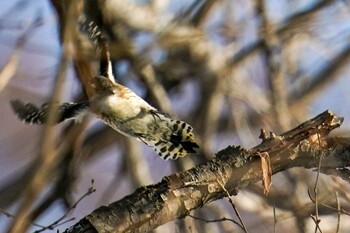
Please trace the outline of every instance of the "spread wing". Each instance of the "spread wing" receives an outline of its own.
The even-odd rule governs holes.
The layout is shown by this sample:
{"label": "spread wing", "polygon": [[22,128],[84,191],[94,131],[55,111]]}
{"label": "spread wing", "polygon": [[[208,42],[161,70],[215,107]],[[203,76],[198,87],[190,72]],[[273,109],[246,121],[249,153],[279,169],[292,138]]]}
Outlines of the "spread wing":
{"label": "spread wing", "polygon": [[[48,113],[49,109],[49,105],[47,104],[42,105],[40,108],[31,103],[24,104],[21,100],[11,100],[10,103],[13,110],[17,115],[17,117],[26,123],[35,124],[41,124],[45,123]],[[67,102],[62,104],[58,106],[57,111],[58,118],[56,123],[59,123],[67,119],[75,118],[84,113],[88,109],[89,105],[88,101],[84,101],[77,103],[71,102]]]}

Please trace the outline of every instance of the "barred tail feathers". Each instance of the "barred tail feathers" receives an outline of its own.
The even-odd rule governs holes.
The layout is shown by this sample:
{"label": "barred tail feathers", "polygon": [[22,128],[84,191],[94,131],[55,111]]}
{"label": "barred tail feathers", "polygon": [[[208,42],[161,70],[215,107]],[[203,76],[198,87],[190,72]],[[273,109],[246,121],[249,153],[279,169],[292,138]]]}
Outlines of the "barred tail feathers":
{"label": "barred tail feathers", "polygon": [[188,124],[182,121],[174,120],[167,118],[169,124],[168,126],[171,130],[171,135],[167,136],[166,140],[160,139],[157,141],[149,141],[145,143],[154,148],[158,155],[165,160],[170,159],[176,160],[180,157],[185,157],[189,153],[196,153],[195,149],[200,148],[195,141],[193,133],[193,128]]}

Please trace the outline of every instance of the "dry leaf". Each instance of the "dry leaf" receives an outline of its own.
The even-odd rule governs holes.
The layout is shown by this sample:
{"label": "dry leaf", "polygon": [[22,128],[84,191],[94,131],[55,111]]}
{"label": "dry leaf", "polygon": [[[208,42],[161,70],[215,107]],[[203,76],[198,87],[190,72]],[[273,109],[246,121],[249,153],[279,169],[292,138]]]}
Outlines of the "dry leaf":
{"label": "dry leaf", "polygon": [[262,183],[264,187],[264,194],[266,195],[269,193],[271,184],[272,184],[271,175],[272,177],[271,164],[269,154],[266,152],[259,153],[258,151],[258,155],[261,159],[262,177]]}

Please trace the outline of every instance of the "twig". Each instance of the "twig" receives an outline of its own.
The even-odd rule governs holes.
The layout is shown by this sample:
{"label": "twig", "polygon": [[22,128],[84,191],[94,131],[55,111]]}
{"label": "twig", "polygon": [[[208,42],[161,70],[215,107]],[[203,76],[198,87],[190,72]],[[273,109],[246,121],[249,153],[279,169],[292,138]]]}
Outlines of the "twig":
{"label": "twig", "polygon": [[236,221],[233,219],[228,218],[224,217],[223,217],[219,219],[206,219],[194,216],[190,214],[186,215],[194,219],[206,222],[207,223],[221,222],[225,221],[229,221],[235,224],[241,228],[243,229],[241,224]]}
{"label": "twig", "polygon": [[[319,206],[322,206],[329,209],[334,211],[338,211],[338,209],[329,205],[319,202],[319,204],[318,202]],[[308,195],[310,199],[313,203],[315,203],[315,199],[316,198],[312,197],[310,190],[308,188]],[[341,209],[339,210],[341,214],[344,214],[350,216],[350,212],[343,209]]]}
{"label": "twig", "polygon": [[85,198],[95,192],[96,190],[93,186],[94,182],[95,181],[91,180],[91,185],[85,194],[84,194],[68,209],[62,216],[52,223],[50,225],[42,227],[43,228],[34,232],[35,233],[39,233],[49,229],[50,230],[51,230],[67,222],[74,220],[76,218],[72,218],[62,222],[61,221],[66,218],[71,211],[76,208],[79,203]]}
{"label": "twig", "polygon": [[315,225],[315,231],[316,233],[318,229],[321,233],[323,232],[319,226],[319,221],[316,219],[318,218],[313,215],[310,215],[311,219],[314,221]]}
{"label": "twig", "polygon": [[[318,188],[319,178],[321,167],[323,156],[322,152],[319,160],[319,164],[317,173],[316,180],[314,188],[315,196],[315,208],[317,224],[322,220],[319,219],[318,206]],[[320,137],[318,132],[317,135],[317,137],[319,145],[321,145],[320,141]]]}
{"label": "twig", "polygon": [[273,209],[274,223],[274,233],[276,233],[277,220],[276,211],[275,205],[273,205]]}
{"label": "twig", "polygon": [[[315,216],[310,215],[312,216],[311,217],[314,221],[316,224],[315,229],[315,233],[316,233],[318,229],[321,233],[322,231],[319,226],[320,221],[321,221],[319,217],[319,213],[318,192],[318,187],[319,175],[321,170],[321,166],[323,157],[323,154],[321,153],[319,162],[318,167],[317,176],[316,174],[316,179],[313,191],[314,191],[315,195],[314,201],[315,205]],[[319,145],[321,144],[320,141],[319,133],[317,133],[317,136]]]}
{"label": "twig", "polygon": [[244,232],[248,233],[247,229],[242,219],[240,214],[231,197],[228,191],[224,186],[224,184],[218,180],[217,179],[218,183],[224,191],[234,211],[240,222],[240,226]]}
{"label": "twig", "polygon": [[334,193],[335,195],[337,207],[337,224],[336,233],[338,233],[340,229],[340,225],[341,213],[341,208],[339,199],[338,194],[338,193],[336,190]]}

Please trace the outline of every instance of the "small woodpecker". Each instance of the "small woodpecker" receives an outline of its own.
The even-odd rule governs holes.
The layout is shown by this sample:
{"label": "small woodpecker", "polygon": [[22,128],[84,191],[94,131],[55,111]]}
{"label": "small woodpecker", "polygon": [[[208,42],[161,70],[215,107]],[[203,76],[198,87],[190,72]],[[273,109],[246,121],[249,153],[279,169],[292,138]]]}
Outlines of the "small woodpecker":
{"label": "small woodpecker", "polygon": [[[186,156],[189,153],[196,153],[195,149],[199,147],[195,141],[191,126],[182,121],[172,119],[166,114],[160,112],[128,88],[112,81],[104,76],[96,76],[91,81],[91,86],[95,89],[96,93],[87,101],[77,103],[69,102],[64,103],[58,106],[58,123],[68,119],[72,119],[85,113],[89,110],[98,118],[115,130],[127,136],[135,138],[143,142],[154,149],[162,159],[175,159]],[[48,114],[49,105],[46,104],[39,108],[30,103],[24,104],[19,100],[12,100],[11,106],[19,118],[27,123],[44,124]]]}
{"label": "small woodpecker", "polygon": [[161,113],[128,88],[112,81],[104,76],[98,76],[92,79],[91,84],[97,94],[92,97],[90,101],[90,106],[91,110],[94,114],[108,125],[117,131],[127,136],[136,138],[150,146],[164,159],[175,159],[186,156],[187,153],[196,153],[195,148],[199,148],[195,141],[191,126],[182,121],[171,119],[168,115]]}
{"label": "small woodpecker", "polygon": [[[138,139],[154,149],[162,159],[175,159],[186,156],[189,153],[196,153],[195,149],[199,147],[195,141],[192,127],[185,122],[171,119],[168,115],[160,112],[153,107],[131,90],[124,86],[115,82],[115,79],[112,73],[112,67],[107,44],[98,26],[92,22],[88,22],[84,18],[82,21],[82,31],[86,33],[95,45],[99,44],[106,49],[101,51],[101,55],[105,55],[106,61],[101,66],[102,70],[101,73],[107,76],[95,76],[89,83],[96,92],[86,101],[77,103],[71,102],[67,102],[62,104],[57,107],[58,118],[57,123],[61,122],[67,119],[76,119],[87,112],[91,112],[109,126],[124,135]],[[30,103],[25,104],[19,100],[12,100],[11,105],[18,118],[27,123],[44,124],[48,114],[49,105],[45,104],[40,108]]]}

